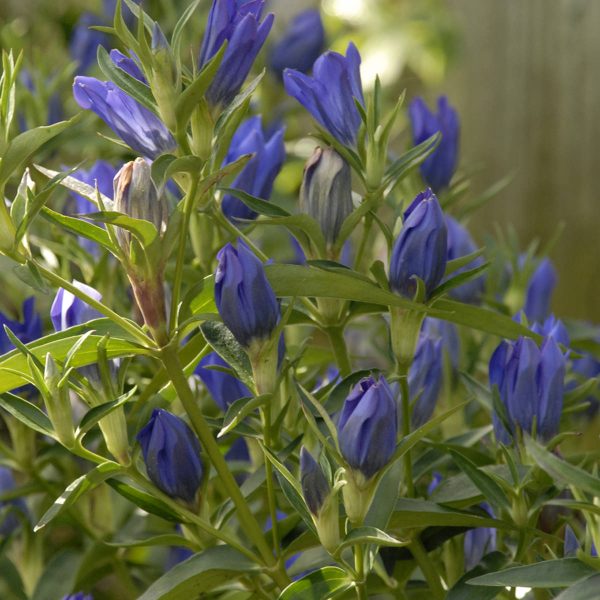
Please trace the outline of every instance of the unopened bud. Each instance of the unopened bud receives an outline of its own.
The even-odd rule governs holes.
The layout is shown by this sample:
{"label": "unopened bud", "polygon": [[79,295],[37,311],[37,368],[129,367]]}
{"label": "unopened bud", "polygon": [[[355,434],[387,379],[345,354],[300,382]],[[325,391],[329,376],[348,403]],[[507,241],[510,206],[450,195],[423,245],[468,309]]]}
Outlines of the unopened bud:
{"label": "unopened bud", "polygon": [[74,437],[72,415],[68,392],[65,386],[60,386],[60,374],[53,358],[49,352],[46,356],[44,376],[46,387],[44,391],[44,400],[48,415],[59,440],[65,447],[69,448],[74,445]]}
{"label": "unopened bud", "polygon": [[300,209],[315,219],[320,225],[328,245],[332,245],[335,241],[346,218],[353,210],[351,187],[351,172],[349,166],[340,155],[331,148],[323,148],[317,147],[305,167],[303,181],[300,194]]}
{"label": "unopened bud", "polygon": [[[166,206],[151,178],[151,171],[149,163],[144,158],[138,158],[133,161],[127,163],[119,170],[114,179],[114,206],[115,210],[133,218],[147,220],[154,225],[159,233],[164,229],[167,216]],[[131,238],[131,233],[122,228],[117,228],[117,237],[122,248],[128,255]]]}

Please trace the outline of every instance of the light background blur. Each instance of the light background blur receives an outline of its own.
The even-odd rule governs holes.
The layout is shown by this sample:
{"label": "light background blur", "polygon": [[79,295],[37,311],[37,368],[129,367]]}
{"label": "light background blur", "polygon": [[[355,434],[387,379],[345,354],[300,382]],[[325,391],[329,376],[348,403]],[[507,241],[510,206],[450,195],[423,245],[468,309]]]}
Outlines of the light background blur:
{"label": "light background blur", "polygon": [[[600,0],[320,0],[331,47],[343,51],[349,39],[355,40],[363,56],[364,83],[370,85],[376,72],[380,72],[391,101],[406,87],[409,98],[420,93],[431,103],[439,93],[446,93],[460,113],[462,123],[461,170],[472,174],[471,198],[511,173],[513,182],[477,213],[470,224],[479,243],[497,224],[504,230],[512,223],[519,235],[523,250],[534,236],[547,243],[562,221],[566,229],[551,254],[560,277],[552,308],[561,316],[600,321],[600,234],[600,199],[596,190],[600,172]],[[64,48],[79,14],[85,10],[102,11],[102,0],[0,0],[0,43],[5,47],[24,48],[30,64],[50,69],[67,62]],[[188,0],[144,0],[144,7],[169,30]],[[272,36],[278,36],[288,16],[319,0],[270,0],[278,18]],[[75,111],[70,95],[70,75],[63,83],[63,96]],[[190,31],[190,42],[197,46],[201,32]],[[202,2],[204,11],[210,2]]]}

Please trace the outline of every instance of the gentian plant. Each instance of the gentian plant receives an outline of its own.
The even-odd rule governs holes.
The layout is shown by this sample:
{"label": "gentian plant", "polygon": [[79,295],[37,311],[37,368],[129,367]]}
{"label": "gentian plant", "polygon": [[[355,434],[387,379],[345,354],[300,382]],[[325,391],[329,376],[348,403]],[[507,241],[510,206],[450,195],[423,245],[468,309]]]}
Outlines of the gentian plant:
{"label": "gentian plant", "polygon": [[[142,4],[105,2],[103,16],[79,18],[64,54],[68,84],[61,91],[63,120],[27,130],[20,131],[17,99],[37,93],[23,74],[23,55],[5,50],[0,81],[0,273],[4,292],[0,297],[0,591],[3,600],[216,598],[300,600],[309,598],[512,599],[526,587],[534,599],[597,598],[600,538],[598,452],[578,449],[578,439],[596,440],[600,332],[552,313],[552,292],[559,280],[550,260],[535,244],[524,250],[501,239],[479,247],[465,226],[477,201],[469,198],[459,166],[459,115],[445,96],[432,112],[422,98],[394,98],[380,80],[361,80],[360,34],[343,55],[325,47],[327,18],[311,8],[277,27],[263,0]],[[38,82],[47,76],[25,61]]]}

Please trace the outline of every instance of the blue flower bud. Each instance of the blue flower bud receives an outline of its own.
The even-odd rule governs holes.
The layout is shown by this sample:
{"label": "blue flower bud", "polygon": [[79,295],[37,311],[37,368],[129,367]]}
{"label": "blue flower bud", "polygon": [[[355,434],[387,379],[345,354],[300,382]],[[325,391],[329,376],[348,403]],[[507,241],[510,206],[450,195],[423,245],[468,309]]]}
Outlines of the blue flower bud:
{"label": "blue flower bud", "polygon": [[397,408],[391,389],[383,376],[377,381],[372,377],[362,378],[345,400],[337,426],[339,447],[344,458],[352,468],[358,471],[368,480],[387,464],[395,450],[397,433]]}
{"label": "blue flower bud", "polygon": [[412,299],[417,289],[416,277],[423,279],[427,297],[438,286],[444,275],[447,259],[447,230],[444,216],[438,201],[430,188],[418,195],[405,212],[403,227],[393,246],[389,272],[390,288],[396,293]]}
{"label": "blue flower bud", "polygon": [[213,106],[229,104],[238,93],[251,68],[258,53],[262,47],[271,28],[274,18],[273,14],[269,14],[261,21],[261,17],[265,4],[264,0],[213,0],[199,58],[200,69],[217,53],[226,40],[227,47],[218,70],[206,94],[207,99]]}
{"label": "blue flower bud", "polygon": [[[572,372],[584,379],[589,379],[600,376],[600,361],[594,355],[579,351],[584,357],[572,360]],[[584,400],[590,404],[585,413],[592,418],[597,413],[600,403],[595,394],[589,394]],[[577,382],[573,380],[568,387],[569,390],[577,386]],[[595,343],[600,343],[600,336],[594,338]]]}
{"label": "blue flower bud", "polygon": [[128,95],[110,81],[102,81],[91,77],[77,76],[74,82],[73,91],[75,99],[81,108],[94,111],[117,135],[135,151],[151,159],[157,158],[160,154],[171,151],[175,148],[176,142],[167,128],[157,116]]}
{"label": "blue flower bud", "polygon": [[442,137],[438,146],[422,163],[420,168],[424,181],[437,193],[448,186],[456,169],[458,158],[459,135],[460,127],[458,115],[449,103],[447,97],[440,96],[437,103],[438,111],[435,115],[427,106],[422,98],[416,98],[410,103],[408,111],[412,127],[414,145],[418,145],[436,133],[441,132]]}
{"label": "blue flower bud", "polygon": [[321,467],[307,449],[303,446],[300,453],[300,469],[301,485],[304,498],[309,509],[313,515],[317,516],[321,508],[331,492],[331,487]]}
{"label": "blue flower bud", "polygon": [[[101,318],[103,315],[96,310],[67,290],[60,288],[56,295],[52,305],[50,314],[53,325],[56,331],[62,331],[68,328],[83,324],[95,319]],[[73,285],[94,299],[98,301],[102,300],[102,295],[95,289],[74,279]]]}
{"label": "blue flower bud", "polygon": [[554,315],[550,315],[543,323],[535,323],[530,327],[534,332],[545,337],[552,337],[559,343],[569,347],[570,341],[570,336],[565,326],[561,320],[556,318]]}
{"label": "blue flower bud", "polygon": [[535,418],[537,435],[543,440],[548,440],[558,432],[563,402],[565,367],[566,360],[553,337],[546,338],[540,349],[531,338],[521,337],[515,342],[502,341],[491,358],[489,368],[490,384],[498,386],[500,398],[505,407],[509,429],[508,433],[498,416],[494,414],[494,425],[496,438],[503,443],[510,443],[510,437],[515,435],[517,427],[531,435]]}
{"label": "blue flower bud", "polygon": [[325,47],[325,32],[319,11],[315,9],[307,9],[297,14],[291,21],[279,41],[271,47],[269,55],[269,64],[271,69],[278,77],[282,79],[284,69],[289,68],[294,69],[302,73],[308,72]]}
{"label": "blue flower bud", "polygon": [[427,488],[427,496],[431,496],[437,487],[439,486],[443,479],[443,475],[437,471],[432,472],[432,478]]}
{"label": "blue flower bud", "polygon": [[147,81],[143,73],[137,63],[131,58],[116,49],[112,49],[109,54],[110,58],[115,65],[130,76],[147,85]]}
{"label": "blue flower bud", "polygon": [[331,148],[322,149],[317,147],[305,167],[304,176],[300,193],[300,209],[315,219],[320,225],[328,245],[334,244],[343,223],[353,210],[350,168],[341,156]]}
{"label": "blue flower bud", "polygon": [[575,556],[577,552],[581,547],[576,535],[568,523],[565,527],[564,538],[564,543],[563,556],[568,557]]}
{"label": "blue flower bud", "polygon": [[[233,136],[224,164],[229,164],[246,154],[254,155],[244,166],[231,185],[232,188],[239,189],[267,201],[271,195],[274,181],[282,167],[285,157],[285,149],[283,139],[284,127],[277,127],[269,136],[263,129],[261,116],[257,115],[248,119],[242,123]],[[222,202],[222,211],[230,220],[239,219],[255,219],[258,214],[232,195],[224,195]]]}
{"label": "blue flower bud", "polygon": [[91,27],[103,24],[101,17],[85,11],[79,18],[72,33],[71,39],[69,45],[69,51],[72,58],[77,61],[77,73],[81,74],[86,72],[96,62],[97,50],[98,46],[106,46],[108,42],[108,36],[103,32],[91,28]]}
{"label": "blue flower bud", "polygon": [[240,240],[235,248],[232,244],[227,244],[217,255],[218,264],[215,276],[215,299],[218,310],[225,324],[243,347],[248,348],[254,340],[266,340],[271,336],[279,320],[280,310],[276,297],[266,277],[262,263],[252,252],[244,242]]}
{"label": "blue flower bud", "polygon": [[442,348],[447,354],[451,364],[454,369],[458,369],[460,354],[460,340],[456,326],[454,324],[444,320],[431,317],[426,317],[422,323],[421,333],[435,339],[440,339],[442,343]]}
{"label": "blue flower bud", "polygon": [[[464,542],[465,570],[469,571],[479,564],[482,558],[487,554],[496,550],[496,528],[479,527],[470,530],[465,533]],[[484,509],[490,517],[494,518],[495,516],[490,505],[484,502],[479,505]]]}
{"label": "blue flower bud", "polygon": [[[476,251],[477,247],[466,228],[450,216],[446,215],[448,249],[447,260],[449,261],[463,257]],[[449,295],[456,300],[467,303],[474,303],[479,302],[484,290],[484,274],[449,291]],[[471,270],[480,266],[484,263],[483,257],[479,256],[469,263],[454,272],[450,277],[454,277],[465,271]]]}
{"label": "blue flower bud", "polygon": [[226,412],[229,406],[238,399],[252,396],[252,394],[246,386],[234,376],[219,370],[206,368],[213,365],[227,368],[231,368],[229,364],[224,360],[215,352],[211,352],[202,359],[195,370],[195,374],[199,376],[211,395],[213,399],[222,411]]}
{"label": "blue flower bud", "polygon": [[527,287],[524,311],[527,317],[530,322],[542,322],[550,315],[550,305],[552,294],[557,282],[557,273],[550,259],[544,258],[539,264],[531,277]]}
{"label": "blue flower bud", "polygon": [[361,124],[361,118],[355,103],[355,99],[364,106],[360,69],[361,57],[354,43],[349,43],[345,56],[328,50],[314,62],[312,78],[294,69],[286,69],[283,75],[286,92],[306,108],[317,122],[330,132],[337,140],[350,147],[356,144],[358,131]]}
{"label": "blue flower bud", "polygon": [[[4,501],[0,501],[0,512],[2,516],[2,520],[0,520],[0,537],[7,537],[17,529],[20,522],[17,514],[28,515],[28,511],[24,499],[20,497],[10,500]],[[16,486],[12,472],[6,467],[0,465],[0,495],[14,490]]]}
{"label": "blue flower bud", "polygon": [[193,502],[201,482],[203,471],[202,463],[200,457],[200,443],[190,428],[182,419],[163,409],[155,409],[147,425],[137,434],[149,478],[161,491],[174,498],[179,498],[189,503]]}
{"label": "blue flower bud", "polygon": [[93,596],[90,594],[86,594],[83,592],[77,592],[77,593],[64,596],[62,600],[93,600]]}
{"label": "blue flower bud", "polygon": [[9,318],[4,314],[0,312],[0,355],[7,353],[14,349],[14,345],[10,340],[4,329],[4,324],[11,330],[20,341],[26,344],[35,340],[42,336],[42,324],[40,316],[35,310],[35,297],[29,297],[23,302],[22,309],[23,321],[13,320]]}
{"label": "blue flower bud", "polygon": [[441,339],[421,334],[417,346],[414,358],[409,370],[408,379],[410,398],[413,403],[411,422],[413,428],[421,427],[430,419],[435,409],[436,403],[442,386],[443,378],[442,345]]}

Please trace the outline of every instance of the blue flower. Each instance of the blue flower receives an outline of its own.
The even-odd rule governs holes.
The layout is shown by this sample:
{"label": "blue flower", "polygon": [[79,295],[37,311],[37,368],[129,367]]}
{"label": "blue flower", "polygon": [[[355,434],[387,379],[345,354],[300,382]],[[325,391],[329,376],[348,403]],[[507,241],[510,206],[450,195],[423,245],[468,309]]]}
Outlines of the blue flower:
{"label": "blue flower", "polygon": [[157,116],[124,92],[111,81],[102,81],[92,77],[77,76],[74,82],[73,91],[75,99],[80,107],[94,112],[126,143],[135,151],[149,158],[153,159],[166,152],[172,151],[176,147],[176,142],[167,128]]}
{"label": "blue flower", "polygon": [[352,468],[359,471],[368,480],[387,464],[395,450],[397,433],[397,408],[392,392],[386,380],[382,376],[377,382],[372,376],[362,379],[353,389],[345,401],[337,424],[339,448],[344,458]]}
{"label": "blue flower", "polygon": [[62,600],[93,600],[93,596],[90,594],[86,594],[83,592],[76,592],[78,593],[65,595]]}
{"label": "blue flower", "polygon": [[436,488],[439,486],[443,479],[443,475],[438,471],[434,471],[432,474],[432,478],[427,488],[427,496],[431,496]]}
{"label": "blue flower", "polygon": [[[466,228],[450,216],[446,215],[448,249],[447,260],[449,261],[460,258],[476,251],[477,247]],[[484,274],[449,291],[449,295],[453,298],[462,302],[469,303],[475,303],[480,300],[484,290]],[[469,263],[454,272],[450,277],[454,277],[465,271],[471,270],[480,266],[484,263],[483,257],[479,256]]]}
{"label": "blue flower", "polygon": [[421,334],[417,346],[414,358],[409,370],[408,379],[410,398],[413,403],[411,422],[414,429],[420,427],[430,419],[435,409],[436,403],[442,386],[443,378],[442,345],[441,339]]}
{"label": "blue flower", "polygon": [[405,212],[403,227],[393,246],[389,272],[390,288],[396,293],[412,299],[417,289],[416,276],[423,280],[427,296],[437,287],[444,275],[447,259],[447,230],[444,216],[438,201],[430,188],[418,195]]}
{"label": "blue flower", "polygon": [[262,263],[240,239],[236,247],[228,243],[217,255],[218,264],[215,276],[215,299],[218,310],[225,324],[243,347],[249,347],[254,340],[265,340],[271,336],[279,320],[280,310],[276,297],[266,277]]}
{"label": "blue flower", "polygon": [[313,117],[339,141],[347,146],[354,146],[361,123],[361,117],[355,105],[355,99],[364,106],[360,69],[361,58],[355,44],[349,43],[345,56],[338,53],[329,51],[320,56],[314,64],[312,78],[296,70],[288,69],[284,70],[284,85],[288,94],[293,97],[309,111]]}
{"label": "blue flower", "polygon": [[437,193],[448,186],[456,169],[458,158],[459,135],[460,127],[458,115],[449,103],[445,96],[440,96],[437,103],[438,111],[435,115],[427,106],[422,98],[416,98],[410,103],[408,111],[412,127],[414,145],[418,145],[436,133],[441,131],[442,137],[436,149],[425,159],[420,168],[422,176],[427,184]]}
{"label": "blue flower", "polygon": [[85,12],[79,18],[72,33],[69,47],[69,51],[72,58],[77,61],[77,73],[81,74],[86,72],[96,62],[97,50],[98,46],[102,46],[106,47],[108,42],[108,36],[103,32],[90,28],[93,26],[102,25],[102,18],[89,12]]}
{"label": "blue flower", "polygon": [[457,329],[455,324],[449,322],[444,320],[431,317],[426,317],[422,323],[421,333],[435,339],[439,338],[442,343],[442,348],[447,354],[451,364],[454,369],[458,369],[460,354],[460,340]]}
{"label": "blue flower", "polygon": [[[83,324],[95,319],[102,318],[102,314],[77,297],[72,293],[60,287],[56,295],[52,305],[50,314],[53,325],[56,331],[61,331],[71,327]],[[101,301],[102,297],[98,291],[91,287],[78,281],[74,280],[73,285],[80,290],[97,301]]]}
{"label": "blue flower", "polygon": [[561,320],[556,318],[554,315],[550,315],[543,323],[534,323],[531,328],[536,333],[545,337],[552,337],[559,343],[569,347],[570,341],[570,336],[565,326]]}
{"label": "blue flower", "polygon": [[308,73],[325,46],[325,32],[319,11],[315,9],[307,9],[297,14],[291,21],[279,41],[271,47],[269,55],[269,63],[271,70],[281,79],[285,68],[291,68],[303,73]]}
{"label": "blue flower", "polygon": [[200,457],[200,443],[190,428],[182,419],[163,409],[155,409],[147,425],[137,434],[149,478],[161,491],[174,498],[179,498],[189,503],[193,502],[202,480],[203,469]]}
{"label": "blue flower", "polygon": [[252,394],[246,386],[234,376],[219,370],[211,369],[206,367],[213,366],[218,366],[227,368],[231,368],[229,364],[224,360],[215,352],[211,352],[202,359],[195,370],[195,374],[199,376],[211,395],[213,399],[222,411],[226,412],[229,406],[238,399],[252,396]]}
{"label": "blue flower", "polygon": [[[277,127],[269,136],[263,130],[261,116],[254,116],[243,122],[234,134],[224,163],[228,165],[247,153],[254,155],[244,166],[231,185],[232,188],[239,189],[264,200],[268,200],[272,192],[274,181],[282,167],[285,157],[285,149],[283,141],[284,127]],[[255,219],[258,214],[232,195],[224,195],[222,202],[222,211],[230,220],[239,219]]]}
{"label": "blue flower", "polygon": [[[479,527],[470,530],[465,533],[464,542],[465,570],[469,571],[479,564],[482,558],[490,552],[496,551],[496,528]],[[490,517],[494,518],[495,516],[490,505],[484,502],[479,506],[486,511]]]}
{"label": "blue flower", "polygon": [[147,81],[143,73],[135,60],[125,55],[117,49],[112,49],[109,55],[113,63],[119,68],[130,76],[147,85]]}
{"label": "blue flower", "polygon": [[557,282],[557,273],[550,259],[544,258],[539,264],[531,277],[527,287],[524,311],[527,317],[530,322],[542,322],[550,315],[550,305],[552,294]]}
{"label": "blue flower", "polygon": [[[19,497],[11,500],[4,501],[0,501],[0,508],[3,518],[0,522],[0,537],[7,537],[17,529],[20,522],[18,516],[18,512],[22,515],[29,515],[23,498]],[[0,465],[0,495],[14,490],[16,486],[12,472],[6,467]]]}
{"label": "blue flower", "polygon": [[260,22],[265,2],[261,0],[213,0],[199,58],[200,69],[217,53],[226,40],[227,46],[221,64],[206,94],[208,100],[213,106],[229,104],[238,93],[248,74],[258,53],[262,47],[271,28],[274,17],[271,13]]}
{"label": "blue flower", "polygon": [[502,341],[491,358],[489,368],[490,384],[498,386],[500,398],[504,405],[509,429],[508,433],[499,417],[494,413],[494,426],[496,438],[503,443],[510,443],[510,437],[515,435],[518,428],[532,435],[535,419],[537,435],[543,440],[548,440],[558,432],[563,402],[565,367],[566,360],[554,338],[546,337],[540,349],[531,338],[521,337],[515,342]]}
{"label": "blue flower", "polygon": [[316,516],[327,499],[331,492],[331,487],[321,467],[307,449],[303,446],[300,453],[300,478],[303,495],[307,505],[311,513]]}
{"label": "blue flower", "polygon": [[0,356],[14,349],[14,346],[8,337],[4,329],[4,324],[8,327],[22,343],[27,344],[41,337],[42,335],[42,324],[40,316],[35,310],[35,297],[29,297],[23,303],[22,307],[23,321],[13,320],[0,312]]}

